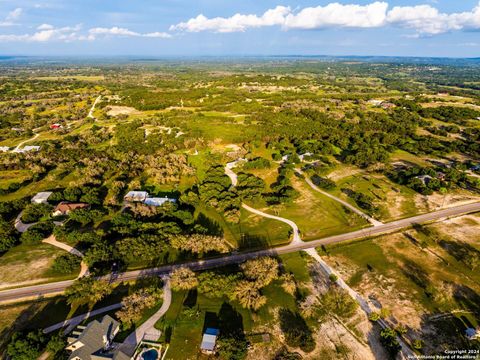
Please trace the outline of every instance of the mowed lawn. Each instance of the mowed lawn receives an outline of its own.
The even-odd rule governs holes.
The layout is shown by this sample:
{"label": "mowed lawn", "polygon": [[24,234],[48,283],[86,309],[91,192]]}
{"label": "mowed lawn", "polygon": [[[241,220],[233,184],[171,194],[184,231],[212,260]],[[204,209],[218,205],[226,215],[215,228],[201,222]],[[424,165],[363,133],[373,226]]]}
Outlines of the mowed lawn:
{"label": "mowed lawn", "polygon": [[358,207],[353,200],[343,193],[341,189],[349,189],[362,193],[371,197],[378,208],[378,210],[374,217],[382,221],[391,221],[397,219],[416,215],[420,212],[415,205],[415,198],[416,192],[408,187],[399,185],[392,182],[382,174],[368,174],[357,174],[345,177],[336,182],[337,186],[331,193],[347,201],[353,205]]}
{"label": "mowed lawn", "polygon": [[368,225],[366,221],[337,202],[312,189],[305,181],[292,175],[292,186],[299,192],[299,196],[290,204],[277,206],[274,212],[272,209],[262,209],[267,212],[289,219],[295,222],[300,230],[302,239],[307,241],[337,234],[349,232],[359,229]]}
{"label": "mowed lawn", "polygon": [[246,249],[259,248],[280,245],[290,242],[291,229],[288,225],[279,221],[262,217],[251,213],[242,208],[241,213],[240,222],[236,224],[228,222],[218,213],[212,209],[208,208],[203,208],[197,213],[205,215],[215,226],[219,226],[223,231],[223,235],[230,244],[241,249]]}

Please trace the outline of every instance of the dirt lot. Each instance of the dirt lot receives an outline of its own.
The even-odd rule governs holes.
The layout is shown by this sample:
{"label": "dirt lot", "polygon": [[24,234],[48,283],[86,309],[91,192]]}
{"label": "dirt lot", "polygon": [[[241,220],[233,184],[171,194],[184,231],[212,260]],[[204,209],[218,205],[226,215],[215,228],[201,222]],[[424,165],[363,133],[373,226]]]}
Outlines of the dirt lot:
{"label": "dirt lot", "polygon": [[325,260],[339,272],[344,280],[364,297],[369,299],[371,306],[381,309],[386,308],[391,315],[386,318],[393,327],[401,323],[408,331],[407,336],[410,340],[421,339],[425,342],[425,353],[434,353],[447,346],[465,346],[465,339],[462,335],[466,327],[479,326],[480,288],[479,275],[466,260],[470,253],[480,250],[480,239],[478,235],[480,214],[460,217],[443,222],[369,240],[329,248]]}
{"label": "dirt lot", "polygon": [[125,106],[109,106],[108,108],[107,115],[111,116],[126,115],[138,115],[142,113],[134,108]]}

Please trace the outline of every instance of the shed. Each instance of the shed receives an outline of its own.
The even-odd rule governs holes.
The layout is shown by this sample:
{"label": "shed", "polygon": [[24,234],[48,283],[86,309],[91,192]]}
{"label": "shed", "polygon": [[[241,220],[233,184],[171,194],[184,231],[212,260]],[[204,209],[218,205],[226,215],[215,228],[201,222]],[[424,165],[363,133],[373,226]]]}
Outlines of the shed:
{"label": "shed", "polygon": [[39,192],[31,199],[31,203],[38,204],[45,204],[48,202],[48,198],[52,195],[52,192]]}
{"label": "shed", "polygon": [[210,354],[214,352],[216,344],[216,340],[219,333],[219,329],[213,328],[207,328],[204,333],[203,336],[201,346],[201,351]]}

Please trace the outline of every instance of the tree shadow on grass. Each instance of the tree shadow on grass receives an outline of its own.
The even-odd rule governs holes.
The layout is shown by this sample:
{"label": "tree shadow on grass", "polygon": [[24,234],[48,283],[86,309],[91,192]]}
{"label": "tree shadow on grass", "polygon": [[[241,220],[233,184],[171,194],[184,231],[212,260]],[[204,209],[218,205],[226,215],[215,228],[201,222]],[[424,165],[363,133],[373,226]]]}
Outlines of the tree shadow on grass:
{"label": "tree shadow on grass", "polygon": [[[27,328],[31,320],[31,319],[40,308],[41,306],[40,302],[32,302],[28,307],[22,310],[15,319],[9,326],[4,328],[0,333],[0,356],[5,349],[11,337],[15,332],[22,331]],[[19,305],[17,304],[11,304],[9,305],[4,305],[0,306],[0,313],[1,313]]]}
{"label": "tree shadow on grass", "polygon": [[239,250],[252,249],[259,249],[268,248],[270,244],[266,236],[263,236],[251,234],[248,233],[244,234],[242,233],[238,243]]}
{"label": "tree shadow on grass", "polygon": [[199,213],[199,214],[196,220],[196,223],[207,229],[208,233],[208,235],[217,236],[223,236],[224,234],[223,229],[219,223],[213,220],[202,213]]}
{"label": "tree shadow on grass", "polygon": [[298,347],[306,352],[312,352],[315,348],[315,341],[313,338],[312,332],[308,325],[301,315],[298,313],[285,308],[281,308],[279,312],[280,327],[285,336],[285,339],[288,345],[292,347]]}
{"label": "tree shadow on grass", "polygon": [[228,303],[224,302],[221,307],[218,314],[220,332],[224,337],[245,338],[244,331],[243,323],[243,319],[242,315],[238,312]]}

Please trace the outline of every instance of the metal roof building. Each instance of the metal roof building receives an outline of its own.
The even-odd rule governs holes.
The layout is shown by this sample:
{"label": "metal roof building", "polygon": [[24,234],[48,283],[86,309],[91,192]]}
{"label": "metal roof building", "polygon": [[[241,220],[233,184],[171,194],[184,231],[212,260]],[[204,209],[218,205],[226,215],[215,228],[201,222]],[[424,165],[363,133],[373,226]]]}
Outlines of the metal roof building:
{"label": "metal roof building", "polygon": [[46,204],[48,200],[48,199],[52,194],[52,192],[38,192],[33,198],[32,196],[31,202],[37,204]]}
{"label": "metal roof building", "polygon": [[213,353],[215,349],[216,343],[216,339],[219,333],[219,330],[214,328],[207,328],[203,336],[201,346],[201,350],[204,352],[209,353]]}

